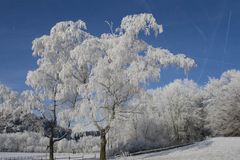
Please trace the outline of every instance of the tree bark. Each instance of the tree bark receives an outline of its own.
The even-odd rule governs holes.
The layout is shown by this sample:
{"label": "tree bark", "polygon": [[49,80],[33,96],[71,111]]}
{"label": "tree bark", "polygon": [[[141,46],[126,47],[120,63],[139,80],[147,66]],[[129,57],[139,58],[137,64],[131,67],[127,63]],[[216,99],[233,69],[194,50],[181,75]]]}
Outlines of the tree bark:
{"label": "tree bark", "polygon": [[106,135],[105,131],[101,131],[100,135],[101,133],[100,137],[101,135],[101,141],[100,156],[100,160],[106,160],[106,146],[107,142]]}
{"label": "tree bark", "polygon": [[55,128],[57,124],[56,111],[56,105],[57,107],[56,98],[56,92],[57,94],[56,90],[54,90],[54,94],[53,107],[53,111],[52,109],[53,115],[53,119],[51,123],[51,134],[49,138],[49,150],[50,148],[49,153],[49,160],[54,160],[54,142],[55,144],[54,137],[54,128]]}
{"label": "tree bark", "polygon": [[51,135],[49,139],[49,150],[50,148],[49,153],[49,160],[54,160],[54,145],[53,136]]}

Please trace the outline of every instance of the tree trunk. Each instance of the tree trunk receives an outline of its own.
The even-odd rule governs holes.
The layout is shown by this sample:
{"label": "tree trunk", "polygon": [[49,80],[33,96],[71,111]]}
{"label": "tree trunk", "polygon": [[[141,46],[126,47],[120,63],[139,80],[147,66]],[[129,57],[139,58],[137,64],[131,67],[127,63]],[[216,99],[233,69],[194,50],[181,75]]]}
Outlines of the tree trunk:
{"label": "tree trunk", "polygon": [[49,150],[50,148],[49,153],[49,160],[54,160],[54,145],[53,136],[50,136],[49,141]]}
{"label": "tree trunk", "polygon": [[52,113],[53,111],[53,121],[51,121],[51,133],[49,141],[49,150],[50,148],[49,155],[49,160],[54,160],[54,128],[56,127],[57,123],[56,111],[57,103],[56,98],[57,90],[55,90],[54,93],[53,108]]}
{"label": "tree trunk", "polygon": [[104,132],[99,133],[102,135],[100,135],[101,137],[101,141],[100,156],[100,160],[106,160],[106,146],[107,142],[106,137],[106,133]]}

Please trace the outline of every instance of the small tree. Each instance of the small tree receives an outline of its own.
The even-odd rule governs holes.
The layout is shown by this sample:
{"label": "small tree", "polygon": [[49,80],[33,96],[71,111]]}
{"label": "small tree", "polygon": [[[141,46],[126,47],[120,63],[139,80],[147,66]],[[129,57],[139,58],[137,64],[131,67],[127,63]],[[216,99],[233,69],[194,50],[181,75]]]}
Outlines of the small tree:
{"label": "small tree", "polygon": [[50,121],[49,128],[49,132],[46,136],[49,138],[50,160],[54,160],[54,143],[64,138],[68,134],[65,134],[61,137],[56,138],[56,131],[58,124],[59,126],[58,119],[59,121],[58,114],[59,112],[64,109],[75,106],[75,102],[74,98],[77,97],[76,90],[72,89],[73,90],[67,89],[62,81],[60,74],[64,69],[64,65],[70,58],[70,51],[77,45],[81,43],[90,36],[82,30],[86,28],[85,23],[81,21],[74,22],[70,21],[57,23],[51,30],[50,35],[45,35],[41,37],[34,40],[32,47],[33,51],[33,55],[40,57],[38,61],[38,68],[33,71],[29,71],[26,82],[29,85],[34,89],[37,94],[41,95],[44,99],[44,103],[46,106],[42,108],[41,112],[45,114],[47,119]]}

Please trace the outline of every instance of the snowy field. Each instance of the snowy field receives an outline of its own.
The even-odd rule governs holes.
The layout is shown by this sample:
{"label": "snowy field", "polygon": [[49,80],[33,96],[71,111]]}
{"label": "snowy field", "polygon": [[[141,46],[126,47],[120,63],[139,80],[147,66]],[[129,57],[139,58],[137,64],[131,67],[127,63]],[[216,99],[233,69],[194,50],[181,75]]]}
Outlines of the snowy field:
{"label": "snowy field", "polygon": [[[48,158],[48,154],[44,153],[25,153],[17,152],[19,153],[13,152],[0,152],[0,160],[47,160]],[[67,160],[71,159],[78,160],[96,160],[98,155],[99,154],[92,153],[94,154],[84,154],[78,153],[74,154],[70,153],[55,153],[55,156],[56,160]]]}
{"label": "snowy field", "polygon": [[[188,146],[161,152],[147,154],[129,157],[123,157],[116,159],[119,160],[175,160],[240,160],[240,137],[230,137],[226,138],[220,137],[218,138],[214,138],[201,142]],[[0,152],[0,159],[8,160],[13,159],[23,160],[24,159],[31,159],[40,160],[47,159],[47,153],[18,153]],[[98,155],[96,154],[82,154],[76,153],[78,154],[62,153],[56,153],[56,159],[66,160],[70,158],[70,159],[79,160],[83,159],[88,160],[96,160]]]}
{"label": "snowy field", "polygon": [[228,138],[214,138],[188,146],[161,152],[148,154],[140,155],[139,156],[127,157],[119,158],[122,160],[143,160],[141,159],[148,160],[240,160],[240,137],[230,137]]}

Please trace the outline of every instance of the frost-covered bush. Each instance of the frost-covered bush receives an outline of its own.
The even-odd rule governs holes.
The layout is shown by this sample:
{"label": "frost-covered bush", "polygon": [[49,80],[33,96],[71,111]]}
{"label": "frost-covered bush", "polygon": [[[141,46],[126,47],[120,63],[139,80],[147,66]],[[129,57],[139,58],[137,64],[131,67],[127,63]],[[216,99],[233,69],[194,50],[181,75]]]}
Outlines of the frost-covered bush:
{"label": "frost-covered bush", "polygon": [[20,132],[18,133],[8,133],[0,134],[0,151],[21,152],[45,152],[48,143],[47,138],[41,136],[41,134],[30,132],[26,132],[20,133]]}
{"label": "frost-covered bush", "polygon": [[[108,136],[109,144],[108,148],[109,150],[109,154],[113,155],[117,154],[133,152],[142,150],[168,146],[170,145],[170,137],[165,127],[160,122],[148,117],[148,118],[144,117],[147,115],[140,115],[136,116],[132,115],[132,117],[129,121],[120,122],[118,128],[112,128],[110,131]],[[122,129],[117,129],[120,128]]]}
{"label": "frost-covered bush", "polygon": [[[27,132],[19,133],[21,132],[17,133],[0,134],[0,152],[46,152],[49,141],[48,143],[48,138],[42,136],[41,134],[32,132]],[[76,152],[95,152],[99,151],[99,139],[98,137],[94,137],[88,136],[90,137],[83,137],[78,140],[79,141],[71,140],[63,139],[63,140],[55,144],[55,148],[56,152],[71,152],[69,153]]]}

